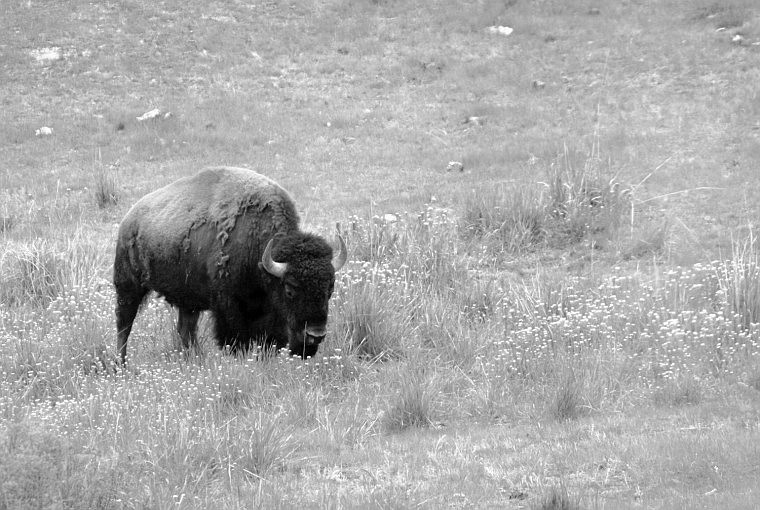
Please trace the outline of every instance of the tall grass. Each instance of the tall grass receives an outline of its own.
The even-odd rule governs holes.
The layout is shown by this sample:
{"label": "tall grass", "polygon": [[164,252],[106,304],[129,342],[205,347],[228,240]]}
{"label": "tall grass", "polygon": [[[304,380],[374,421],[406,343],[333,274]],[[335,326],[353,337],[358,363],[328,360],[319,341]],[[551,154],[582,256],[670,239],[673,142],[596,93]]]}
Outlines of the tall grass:
{"label": "tall grass", "polygon": [[563,483],[558,486],[551,486],[535,504],[531,505],[532,510],[579,510],[584,507],[581,506],[580,498],[571,496]]}
{"label": "tall grass", "polygon": [[720,288],[719,298],[726,314],[737,317],[744,328],[748,329],[754,324],[760,324],[760,248],[751,228],[747,238],[733,243],[732,257],[728,263],[718,267],[718,284]]}
{"label": "tall grass", "polygon": [[467,195],[459,222],[460,233],[465,240],[491,253],[521,254],[542,247],[567,247],[588,239],[593,248],[605,248],[630,215],[631,206],[630,187],[623,185],[604,164],[596,145],[587,152],[572,151],[565,145],[563,152],[543,167],[545,182],[500,185],[485,187]]}
{"label": "tall grass", "polygon": [[[575,508],[593,505],[584,494],[595,493],[600,507],[755,508],[760,438],[756,424],[760,369],[755,240],[736,242],[734,252],[708,259],[736,223],[735,196],[752,193],[759,153],[756,144],[758,7],[756,0],[670,0],[659,2],[382,1],[224,2],[134,0],[127,2],[78,2],[76,17],[54,2],[5,2],[0,22],[4,73],[0,189],[0,508]],[[109,280],[114,223],[131,199],[208,163],[255,167],[289,188],[310,225],[347,213],[350,261],[338,277],[327,339],[314,359],[303,362],[278,353],[232,356],[215,348],[206,317],[201,323],[201,349],[191,357],[174,351],[175,312],[158,298],[147,302],[130,338],[131,367],[113,371],[114,297]],[[680,230],[661,217],[680,217],[689,236],[690,265],[671,267],[667,254],[679,252]],[[691,184],[724,188],[715,201],[698,193],[668,194]],[[45,45],[61,45],[61,59],[37,64],[32,52]],[[635,197],[635,216],[628,183],[652,172],[634,191],[662,198]],[[135,118],[154,106],[172,114],[141,122]],[[465,162],[464,172],[444,172],[451,159]],[[515,28],[509,37],[490,32],[493,25]],[[103,151],[93,172],[89,146]],[[33,135],[43,124],[55,128],[52,136]]]}
{"label": "tall grass", "polygon": [[543,190],[533,185],[499,186],[474,192],[467,196],[460,224],[462,235],[466,240],[476,241],[479,246],[484,246],[493,251],[505,251],[509,253],[519,253],[537,246],[544,240],[546,233],[546,206]]}
{"label": "tall grass", "polygon": [[100,209],[105,209],[117,205],[120,198],[116,178],[112,169],[106,170],[102,168],[98,171],[93,192],[96,203]]}
{"label": "tall grass", "polygon": [[[108,267],[93,245],[46,244],[47,253],[61,265],[54,288],[45,294],[23,294],[18,284],[0,317],[0,415],[7,423],[33,420],[42,431],[63,437],[46,469],[58,473],[63,465],[78,466],[76,473],[59,472],[71,490],[97,480],[99,490],[69,493],[60,484],[48,483],[45,491],[17,484],[8,498],[16,504],[40,505],[55,497],[105,502],[120,499],[149,506],[192,496],[207,504],[209,495],[228,487],[245,492],[258,485],[312,471],[313,459],[341,459],[404,432],[452,423],[535,422],[566,427],[601,414],[628,413],[635,405],[674,410],[708,401],[717,384],[734,381],[756,388],[760,335],[752,310],[756,274],[750,241],[736,246],[733,260],[646,273],[616,270],[610,275],[572,276],[546,268],[524,278],[505,275],[497,263],[467,254],[454,213],[436,205],[378,226],[395,232],[394,247],[362,261],[352,260],[340,274],[331,312],[331,334],[316,359],[305,362],[277,355],[245,360],[226,356],[210,346],[191,358],[161,354],[171,343],[173,314],[154,300],[148,304],[133,336],[137,369],[116,374],[110,369],[113,340],[113,295],[109,285],[86,273],[102,274]],[[4,470],[24,462],[22,449],[6,447]],[[351,236],[351,250],[363,250],[369,239]],[[101,459],[98,473],[75,459]],[[18,248],[10,248],[6,257],[16,261]],[[109,457],[114,449],[130,456]],[[356,232],[370,225],[360,220]]]}
{"label": "tall grass", "polygon": [[558,242],[576,242],[589,235],[613,234],[630,213],[630,189],[618,181],[609,169],[604,168],[604,162],[597,146],[593,146],[586,152],[573,152],[565,144],[563,152],[549,165],[547,172],[548,211],[553,224],[554,235],[559,237]]}
{"label": "tall grass", "polygon": [[45,306],[65,291],[77,288],[89,289],[96,286],[104,272],[106,266],[105,255],[102,244],[80,229],[63,241],[52,241],[45,239],[37,239],[29,241],[13,241],[5,243],[0,252],[0,301],[8,305],[20,305],[30,303]]}
{"label": "tall grass", "polygon": [[413,364],[399,370],[395,381],[396,393],[387,404],[387,408],[383,416],[383,423],[387,431],[396,432],[412,427],[427,427],[435,421],[436,405],[440,384],[436,372],[428,372],[421,366]]}

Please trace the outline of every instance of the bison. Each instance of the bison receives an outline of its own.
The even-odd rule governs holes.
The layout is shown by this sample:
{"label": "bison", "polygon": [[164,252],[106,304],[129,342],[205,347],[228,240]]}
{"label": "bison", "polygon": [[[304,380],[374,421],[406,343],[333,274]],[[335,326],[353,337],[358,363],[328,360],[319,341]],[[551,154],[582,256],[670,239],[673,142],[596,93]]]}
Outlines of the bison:
{"label": "bison", "polygon": [[337,254],[322,237],[300,231],[295,203],[286,190],[267,177],[245,168],[213,167],[180,179],[143,197],[127,213],[120,225],[115,253],[113,281],[116,292],[117,349],[122,363],[126,362],[128,337],[139,308],[150,291],[155,291],[179,311],[177,329],[185,349],[195,344],[198,319],[201,311],[210,310],[214,320],[216,341],[221,348],[228,346],[234,352],[247,350],[254,343],[288,349],[290,353],[304,358],[315,355],[326,333],[329,300],[333,293],[335,274],[345,263],[347,256],[345,244],[339,234]]}

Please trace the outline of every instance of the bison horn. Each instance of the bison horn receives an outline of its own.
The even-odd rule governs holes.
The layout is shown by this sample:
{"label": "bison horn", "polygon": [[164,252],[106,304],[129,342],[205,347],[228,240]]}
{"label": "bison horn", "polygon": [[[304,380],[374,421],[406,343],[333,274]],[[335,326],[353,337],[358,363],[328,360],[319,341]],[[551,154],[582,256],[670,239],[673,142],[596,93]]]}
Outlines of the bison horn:
{"label": "bison horn", "polygon": [[282,278],[284,274],[287,269],[287,263],[277,262],[272,259],[271,251],[273,242],[273,239],[270,239],[265,249],[264,253],[262,257],[262,264],[264,269],[270,274],[279,278]]}
{"label": "bison horn", "polygon": [[343,238],[338,234],[336,234],[337,240],[339,244],[339,250],[337,254],[335,254],[332,260],[332,264],[335,271],[341,270],[347,259],[347,250]]}

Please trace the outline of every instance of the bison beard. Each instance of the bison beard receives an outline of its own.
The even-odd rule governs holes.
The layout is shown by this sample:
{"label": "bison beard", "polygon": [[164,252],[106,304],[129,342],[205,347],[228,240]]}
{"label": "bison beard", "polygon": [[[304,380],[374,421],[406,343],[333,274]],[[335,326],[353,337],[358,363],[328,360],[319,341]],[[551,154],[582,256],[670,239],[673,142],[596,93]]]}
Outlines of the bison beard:
{"label": "bison beard", "polygon": [[198,319],[202,310],[210,310],[214,318],[216,339],[220,347],[228,346],[233,352],[249,349],[254,344],[289,348],[291,354],[306,357],[315,355],[325,336],[329,301],[333,291],[335,273],[346,261],[346,247],[338,235],[338,253],[322,238],[299,230],[299,220],[293,201],[284,189],[271,180],[250,170],[218,166],[177,181],[144,197],[131,208],[120,225],[114,265],[114,283],[117,295],[116,315],[119,356],[126,362],[128,338],[140,305],[151,290],[159,293],[180,312],[177,327],[185,349],[195,344]]}

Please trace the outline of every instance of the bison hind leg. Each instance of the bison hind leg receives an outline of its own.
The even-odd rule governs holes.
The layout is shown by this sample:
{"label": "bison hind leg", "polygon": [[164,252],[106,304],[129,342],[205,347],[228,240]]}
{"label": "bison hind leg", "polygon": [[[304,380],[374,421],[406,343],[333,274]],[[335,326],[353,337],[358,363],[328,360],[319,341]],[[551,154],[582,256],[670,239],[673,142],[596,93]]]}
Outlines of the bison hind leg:
{"label": "bison hind leg", "polygon": [[116,303],[117,349],[122,365],[126,363],[127,351],[127,343],[132,327],[134,321],[141,305],[148,293],[148,289],[139,286],[125,285],[116,285]]}

